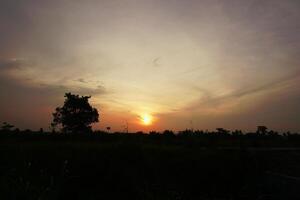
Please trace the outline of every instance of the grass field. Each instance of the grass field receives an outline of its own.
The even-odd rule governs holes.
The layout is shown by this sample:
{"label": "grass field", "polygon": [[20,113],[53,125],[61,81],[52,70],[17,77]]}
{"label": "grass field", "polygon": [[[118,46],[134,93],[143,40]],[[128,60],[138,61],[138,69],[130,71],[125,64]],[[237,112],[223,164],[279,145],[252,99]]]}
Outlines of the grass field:
{"label": "grass field", "polygon": [[173,136],[169,135],[119,134],[97,134],[83,136],[79,135],[75,136],[44,133],[2,133],[0,137],[0,199],[140,199],[150,200],[159,199],[247,199],[300,199],[300,150],[298,145],[299,139],[298,135],[291,138],[280,136],[239,136],[209,135],[204,136],[190,135]]}

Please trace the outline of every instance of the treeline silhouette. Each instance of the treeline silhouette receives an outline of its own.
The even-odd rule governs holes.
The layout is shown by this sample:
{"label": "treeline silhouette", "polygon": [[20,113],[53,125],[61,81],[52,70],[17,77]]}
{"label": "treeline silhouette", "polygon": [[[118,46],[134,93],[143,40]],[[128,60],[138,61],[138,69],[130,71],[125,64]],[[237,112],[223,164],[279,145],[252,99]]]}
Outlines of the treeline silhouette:
{"label": "treeline silhouette", "polygon": [[162,132],[152,131],[148,133],[140,131],[132,133],[114,132],[95,130],[97,131],[89,131],[85,133],[70,133],[55,131],[44,131],[42,128],[37,131],[32,131],[28,129],[24,130],[20,130],[5,122],[0,130],[0,139],[5,140],[5,139],[10,140],[14,139],[17,140],[30,140],[77,141],[75,140],[83,141],[89,141],[102,143],[109,142],[124,142],[128,143],[132,142],[134,143],[138,142],[144,144],[150,143],[159,144],[169,144],[189,146],[198,146],[212,148],[216,147],[223,148],[223,147],[242,148],[254,147],[269,148],[281,147],[300,148],[300,134],[287,132],[279,133],[268,129],[264,126],[258,126],[257,131],[255,132],[243,132],[240,130],[231,131],[221,128],[217,128],[216,131],[188,130],[174,132],[170,130],[166,130]]}

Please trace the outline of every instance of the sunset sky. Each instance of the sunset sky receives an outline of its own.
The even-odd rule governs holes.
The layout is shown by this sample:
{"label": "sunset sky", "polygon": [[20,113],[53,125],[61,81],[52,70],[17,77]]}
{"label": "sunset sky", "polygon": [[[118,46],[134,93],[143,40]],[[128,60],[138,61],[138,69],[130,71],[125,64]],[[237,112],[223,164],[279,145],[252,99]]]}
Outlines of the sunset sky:
{"label": "sunset sky", "polygon": [[[277,131],[300,131],[300,0],[141,0],[0,0],[0,122],[6,121],[22,129],[29,128],[35,130],[49,127],[55,107],[63,105],[65,91],[83,95],[92,95],[91,102],[100,112],[100,121],[93,129],[103,129],[108,126],[112,126],[112,131],[122,131],[128,121],[129,131],[143,131],[168,129],[177,130],[189,128],[211,130],[220,127],[230,129],[255,130],[257,125],[264,125]],[[142,118],[148,122],[142,123]]]}

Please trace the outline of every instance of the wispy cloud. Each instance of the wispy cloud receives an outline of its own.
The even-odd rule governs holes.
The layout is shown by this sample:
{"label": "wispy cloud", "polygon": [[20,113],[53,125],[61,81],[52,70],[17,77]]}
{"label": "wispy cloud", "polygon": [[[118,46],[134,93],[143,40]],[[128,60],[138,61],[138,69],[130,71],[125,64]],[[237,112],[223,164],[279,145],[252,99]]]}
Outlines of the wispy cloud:
{"label": "wispy cloud", "polygon": [[253,86],[250,86],[236,90],[227,94],[219,96],[217,96],[209,91],[200,88],[196,88],[202,95],[202,97],[198,100],[185,108],[187,110],[191,110],[204,109],[208,107],[213,107],[217,108],[217,107],[222,105],[229,101],[236,101],[241,98],[248,96],[254,95],[258,93],[265,93],[270,90],[275,90],[281,87],[287,86],[289,84],[294,81],[299,81],[300,73],[300,71],[295,71],[295,72],[289,75],[263,84],[257,85],[257,83],[254,83]]}
{"label": "wispy cloud", "polygon": [[88,83],[88,81],[84,80],[86,79],[80,78],[75,81],[77,81],[81,83]]}
{"label": "wispy cloud", "polygon": [[12,70],[17,69],[21,69],[22,61],[21,59],[0,59],[0,72]]}

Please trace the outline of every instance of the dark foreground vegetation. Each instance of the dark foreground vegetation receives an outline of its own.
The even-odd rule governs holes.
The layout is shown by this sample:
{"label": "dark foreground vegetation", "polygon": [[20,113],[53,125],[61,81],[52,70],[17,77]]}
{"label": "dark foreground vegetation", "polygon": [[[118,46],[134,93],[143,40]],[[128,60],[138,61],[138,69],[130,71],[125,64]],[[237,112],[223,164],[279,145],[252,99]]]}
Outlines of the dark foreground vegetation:
{"label": "dark foreground vegetation", "polygon": [[101,199],[135,199],[139,200],[198,199],[243,199],[247,200],[264,199],[300,199],[300,135],[287,133],[282,135],[271,132],[243,134],[239,132],[230,133],[220,130],[216,132],[208,133],[197,131],[185,131],[175,135],[170,131],[166,131],[162,134],[153,133],[149,134],[127,134],[119,133],[111,134],[100,132],[85,134],[68,134],[39,132],[11,130],[0,130],[0,199],[41,199],[84,199],[88,200]]}

